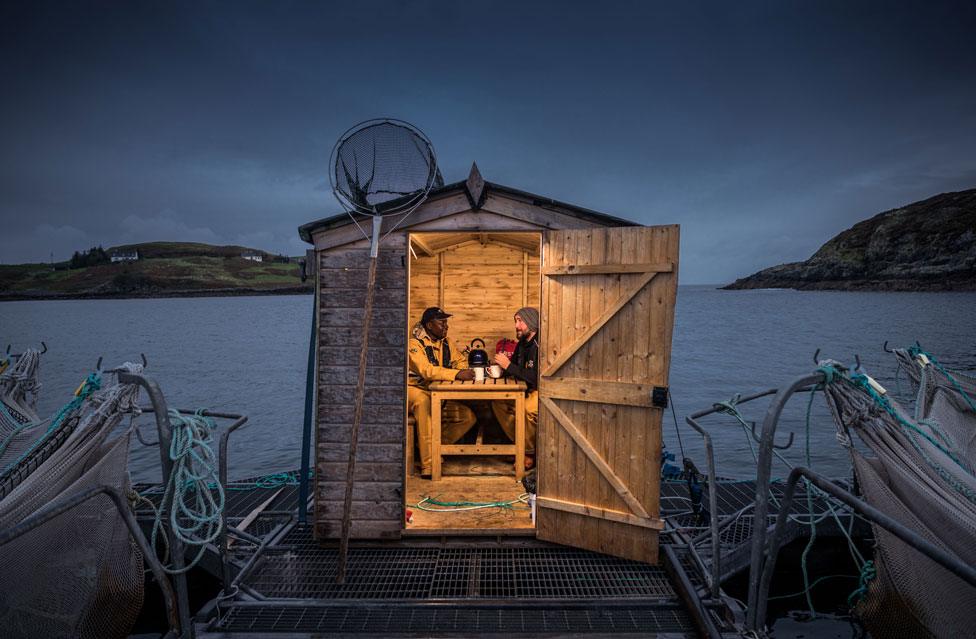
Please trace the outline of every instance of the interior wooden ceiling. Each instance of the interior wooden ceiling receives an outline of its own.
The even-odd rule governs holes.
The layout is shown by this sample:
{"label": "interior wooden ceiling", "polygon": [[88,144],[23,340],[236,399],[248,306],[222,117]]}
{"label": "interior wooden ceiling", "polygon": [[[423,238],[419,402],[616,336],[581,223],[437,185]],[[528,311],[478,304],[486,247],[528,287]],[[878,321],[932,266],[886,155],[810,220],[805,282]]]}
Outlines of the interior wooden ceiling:
{"label": "interior wooden ceiling", "polygon": [[413,248],[418,256],[430,256],[469,242],[479,242],[483,244],[499,244],[519,250],[525,250],[534,255],[539,255],[541,240],[540,232],[432,232],[430,233],[414,233],[410,235]]}

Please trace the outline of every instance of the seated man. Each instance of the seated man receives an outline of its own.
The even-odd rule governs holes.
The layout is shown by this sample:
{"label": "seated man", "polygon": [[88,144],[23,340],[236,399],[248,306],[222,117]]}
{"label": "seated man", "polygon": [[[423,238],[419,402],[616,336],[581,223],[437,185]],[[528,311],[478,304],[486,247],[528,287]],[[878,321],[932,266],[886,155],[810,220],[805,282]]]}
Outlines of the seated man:
{"label": "seated man", "polygon": [[[432,469],[431,428],[431,398],[427,387],[431,381],[474,380],[474,371],[466,367],[466,356],[447,339],[449,314],[436,307],[430,307],[425,310],[420,320],[413,329],[409,344],[408,407],[416,422],[418,443],[421,461],[421,475],[430,476]],[[442,406],[441,419],[442,443],[456,443],[476,422],[477,418],[469,407],[454,401],[445,401]]]}
{"label": "seated man", "polygon": [[[525,428],[526,446],[525,469],[531,469],[534,464],[536,434],[538,419],[538,351],[539,311],[531,307],[525,307],[518,310],[514,316],[516,334],[518,343],[510,359],[505,353],[496,353],[494,360],[504,371],[503,376],[516,378],[526,383],[528,387],[525,403]],[[514,403],[510,401],[498,400],[492,402],[492,409],[505,433],[514,441],[515,435],[515,414]]]}

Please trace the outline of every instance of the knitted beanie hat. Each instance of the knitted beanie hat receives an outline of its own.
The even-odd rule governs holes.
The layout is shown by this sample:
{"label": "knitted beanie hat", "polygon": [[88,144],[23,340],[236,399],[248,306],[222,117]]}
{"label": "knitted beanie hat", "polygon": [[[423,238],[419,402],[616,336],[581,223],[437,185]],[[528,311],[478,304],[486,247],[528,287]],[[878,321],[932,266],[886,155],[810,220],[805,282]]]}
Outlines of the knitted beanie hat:
{"label": "knitted beanie hat", "polygon": [[531,307],[522,307],[515,313],[521,317],[527,326],[530,332],[538,332],[539,328],[539,313],[538,309]]}

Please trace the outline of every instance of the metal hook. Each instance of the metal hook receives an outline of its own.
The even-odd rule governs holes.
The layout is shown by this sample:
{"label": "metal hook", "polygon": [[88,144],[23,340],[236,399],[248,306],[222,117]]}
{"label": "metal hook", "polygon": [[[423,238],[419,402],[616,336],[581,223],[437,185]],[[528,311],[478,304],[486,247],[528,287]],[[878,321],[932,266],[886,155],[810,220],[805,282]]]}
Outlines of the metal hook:
{"label": "metal hook", "polygon": [[[777,445],[774,441],[773,446],[774,449],[785,450],[789,448],[793,445],[795,433],[790,431],[787,443],[783,445]],[[759,434],[756,433],[756,421],[750,422],[753,440],[758,443],[762,444]]]}
{"label": "metal hook", "polygon": [[888,346],[888,340],[885,340],[883,344],[883,348],[884,352],[889,353],[894,353],[894,349],[890,349]]}
{"label": "metal hook", "polygon": [[148,364],[147,359],[144,353],[140,353],[143,365],[143,369],[148,368]]}
{"label": "metal hook", "polygon": [[47,352],[48,350],[48,348],[45,342],[43,341],[41,341],[42,349],[41,354],[43,354]]}
{"label": "metal hook", "polygon": [[820,348],[817,348],[815,352],[813,357],[814,363],[817,366],[821,365],[820,364],[819,360]]}
{"label": "metal hook", "polygon": [[861,362],[859,356],[855,352],[854,356],[855,360],[855,366],[853,370],[857,372],[860,370],[861,366]]}
{"label": "metal hook", "polygon": [[103,369],[101,369],[103,358],[102,356],[99,356],[95,367],[96,371],[100,371]]}

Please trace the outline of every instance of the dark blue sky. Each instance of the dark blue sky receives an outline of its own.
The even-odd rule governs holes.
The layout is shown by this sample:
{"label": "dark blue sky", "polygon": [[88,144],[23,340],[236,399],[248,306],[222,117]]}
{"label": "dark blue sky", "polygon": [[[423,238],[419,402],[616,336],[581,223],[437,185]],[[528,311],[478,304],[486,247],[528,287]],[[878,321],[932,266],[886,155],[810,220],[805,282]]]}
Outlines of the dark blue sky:
{"label": "dark blue sky", "polygon": [[773,264],[804,259],[834,234],[864,217],[938,193],[976,187],[976,7],[973,3],[729,2],[712,3],[516,2],[197,3],[6,2],[0,11],[2,98],[0,102],[0,262],[59,260],[86,246],[155,240],[237,243],[296,255],[304,250],[296,226],[339,211],[326,179],[331,145],[347,127],[369,117],[390,116],[412,121],[432,138],[446,180],[462,180],[475,160],[486,179],[648,224],[682,224],[681,282],[721,283]]}

